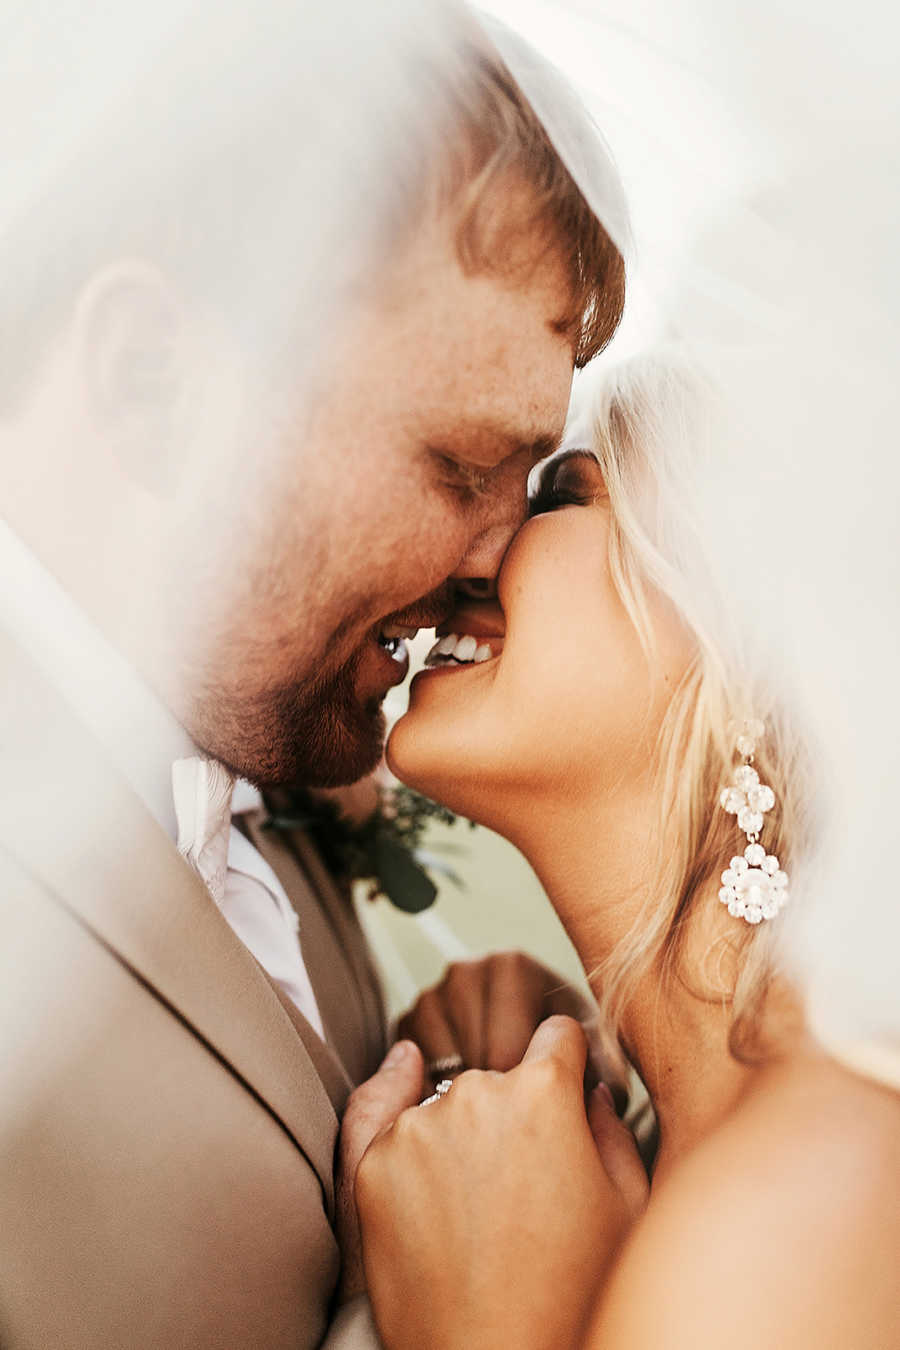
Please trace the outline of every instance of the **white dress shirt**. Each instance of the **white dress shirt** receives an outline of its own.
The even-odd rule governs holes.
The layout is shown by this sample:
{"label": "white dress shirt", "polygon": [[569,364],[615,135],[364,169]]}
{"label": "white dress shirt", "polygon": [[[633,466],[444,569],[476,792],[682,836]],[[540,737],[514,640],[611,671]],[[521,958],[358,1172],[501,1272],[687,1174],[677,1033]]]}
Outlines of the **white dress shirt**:
{"label": "white dress shirt", "polygon": [[205,881],[210,894],[239,937],[324,1039],[320,1013],[302,955],[298,917],[274,871],[250,841],[231,823],[234,816],[259,809],[263,804],[260,792],[245,780],[236,780],[219,762],[196,756],[175,760],[172,766],[173,796],[178,827],[177,848]]}
{"label": "white dress shirt", "polygon": [[31,657],[100,742],[109,757],[198,874],[235,933],[323,1038],[321,1015],[302,955],[298,918],[273,870],[247,838],[232,824],[232,815],[256,809],[263,803],[258,792],[215,761],[201,757],[188,735],[134,670],[2,519],[0,523],[0,622]]}

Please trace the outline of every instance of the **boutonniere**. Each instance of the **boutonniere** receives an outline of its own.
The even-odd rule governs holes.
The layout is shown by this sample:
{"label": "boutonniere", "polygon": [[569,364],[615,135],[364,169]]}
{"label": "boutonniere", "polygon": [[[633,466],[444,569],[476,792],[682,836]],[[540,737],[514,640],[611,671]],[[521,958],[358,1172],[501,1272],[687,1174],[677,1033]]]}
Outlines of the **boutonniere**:
{"label": "boutonniere", "polygon": [[[431,821],[453,826],[459,819],[454,813],[405,786],[377,786],[377,806],[364,822],[356,824],[343,815],[336,800],[304,790],[293,790],[265,822],[265,827],[289,832],[301,828],[311,836],[331,873],[351,881],[369,881],[369,900],[384,896],[403,912],[418,913],[428,908],[436,898],[437,888],[430,872],[440,872],[461,887],[463,883],[455,871],[434,853],[421,848],[423,835]],[[469,828],[475,828],[475,822],[468,821]]]}

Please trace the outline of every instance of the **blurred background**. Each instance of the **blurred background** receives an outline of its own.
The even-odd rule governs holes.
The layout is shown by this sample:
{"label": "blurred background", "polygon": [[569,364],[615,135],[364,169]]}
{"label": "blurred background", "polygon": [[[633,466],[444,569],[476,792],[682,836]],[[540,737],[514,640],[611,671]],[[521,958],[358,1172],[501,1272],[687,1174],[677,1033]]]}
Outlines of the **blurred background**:
{"label": "blurred background", "polygon": [[393,1019],[414,1001],[419,990],[437,981],[448,961],[514,948],[527,952],[587,993],[587,984],[578,959],[531,868],[514,847],[482,826],[472,829],[460,820],[454,827],[433,823],[426,834],[426,847],[448,861],[463,883],[462,887],[434,872],[439,896],[432,907],[417,916],[403,913],[384,898],[369,901],[365,884],[359,883],[355,899],[360,918],[382,971],[390,1014]]}

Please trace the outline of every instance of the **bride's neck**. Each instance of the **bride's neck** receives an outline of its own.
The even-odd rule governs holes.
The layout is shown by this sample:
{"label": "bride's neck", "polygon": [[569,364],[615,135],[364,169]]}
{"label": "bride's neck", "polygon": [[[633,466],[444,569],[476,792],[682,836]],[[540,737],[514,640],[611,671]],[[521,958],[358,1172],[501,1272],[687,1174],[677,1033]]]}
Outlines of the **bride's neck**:
{"label": "bride's neck", "polygon": [[[649,842],[658,837],[659,822],[656,804],[645,789],[623,792],[620,784],[614,793],[555,802],[531,803],[527,812],[518,813],[515,828],[507,832],[534,868],[572,941],[589,977],[624,939],[651,900],[658,853]],[[724,1001],[701,998],[692,989],[710,986],[703,960],[723,933],[721,907],[698,896],[694,908],[700,915],[685,945],[682,978],[662,980],[655,969],[644,976],[627,1010],[621,1030],[626,1049],[652,1099],[661,1131],[656,1177],[709,1132],[728,1114],[746,1087],[752,1071],[734,1059],[729,1048],[731,1009]],[[721,976],[727,981],[733,973],[723,969]]]}

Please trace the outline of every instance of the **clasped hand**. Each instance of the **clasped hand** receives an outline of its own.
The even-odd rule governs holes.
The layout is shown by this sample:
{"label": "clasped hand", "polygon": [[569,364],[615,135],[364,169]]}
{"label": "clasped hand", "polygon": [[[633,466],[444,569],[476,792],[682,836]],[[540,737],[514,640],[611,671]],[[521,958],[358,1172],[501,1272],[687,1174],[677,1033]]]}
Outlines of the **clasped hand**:
{"label": "clasped hand", "polygon": [[604,1081],[613,1087],[615,1095],[625,1099],[625,1064],[617,1045],[610,1037],[604,1037],[594,1019],[595,1007],[556,973],[522,952],[509,951],[451,964],[439,984],[421,994],[413,1008],[399,1020],[397,1038],[415,1041],[428,1064],[457,1058],[464,1067],[507,1071],[520,1063],[536,1026],[553,1014],[565,1014],[582,1023],[589,1037],[589,1082]]}
{"label": "clasped hand", "polygon": [[[341,1147],[344,1196],[354,1173],[365,1273],[379,1331],[387,1350],[516,1347],[577,1346],[606,1268],[647,1199],[647,1179],[629,1130],[617,1119],[609,1092],[601,1087],[584,1096],[587,1039],[573,1019],[555,1015],[538,1026],[520,1063],[509,1071],[473,1070],[462,1073],[442,1100],[424,1108],[414,1104],[426,1086],[421,1051],[411,1042],[400,1043],[376,1076],[357,1090],[348,1106]],[[394,1120],[383,1119],[382,1106],[392,1094],[402,1104]]]}

